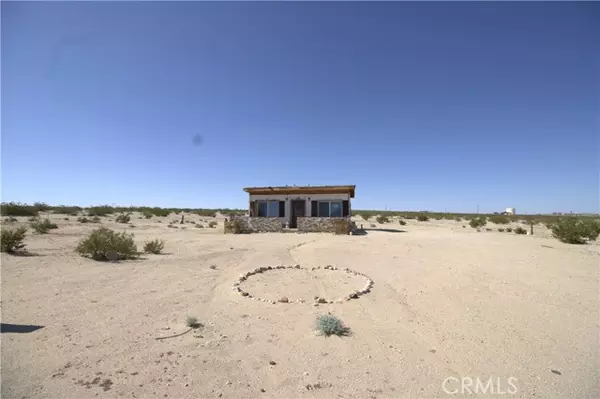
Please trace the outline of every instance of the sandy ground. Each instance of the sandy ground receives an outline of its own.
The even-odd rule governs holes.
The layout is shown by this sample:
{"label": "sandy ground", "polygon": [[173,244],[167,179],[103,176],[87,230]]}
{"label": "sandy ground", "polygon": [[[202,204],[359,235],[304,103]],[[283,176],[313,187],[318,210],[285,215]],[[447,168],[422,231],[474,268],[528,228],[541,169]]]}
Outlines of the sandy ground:
{"label": "sandy ground", "polygon": [[[1,360],[2,398],[243,398],[321,398],[462,397],[444,393],[443,380],[451,393],[460,388],[456,380],[465,377],[485,382],[493,378],[493,392],[508,392],[510,376],[518,391],[511,397],[600,397],[599,322],[599,245],[571,246],[551,239],[541,226],[532,237],[497,232],[498,225],[487,225],[495,231],[478,233],[461,222],[441,221],[377,224],[361,221],[369,230],[367,235],[285,234],[224,235],[222,217],[216,229],[197,229],[190,223],[167,229],[167,223],[178,218],[131,219],[135,227],[114,223],[114,217],[103,218],[103,226],[134,232],[139,247],[148,239],[161,238],[166,241],[165,255],[145,255],[139,260],[105,264],[80,257],[72,252],[78,240],[98,225],[76,223],[75,217],[53,216],[60,227],[47,235],[27,235],[27,248],[37,256],[21,257],[1,254],[2,308]],[[312,296],[346,294],[350,287],[361,288],[363,280],[308,271],[279,271],[249,279],[244,287],[272,300],[281,296],[309,299],[308,303],[269,304],[246,298],[232,291],[232,284],[241,273],[259,267],[282,264],[308,267],[331,264],[364,272],[376,282],[370,294],[339,304],[312,305]],[[329,312],[342,319],[353,331],[350,337],[325,337],[314,334],[315,316]],[[196,316],[204,327],[177,337],[160,340],[155,339],[183,333],[187,316]],[[7,324],[43,326],[33,332],[9,332]],[[186,220],[213,220],[189,215]]]}

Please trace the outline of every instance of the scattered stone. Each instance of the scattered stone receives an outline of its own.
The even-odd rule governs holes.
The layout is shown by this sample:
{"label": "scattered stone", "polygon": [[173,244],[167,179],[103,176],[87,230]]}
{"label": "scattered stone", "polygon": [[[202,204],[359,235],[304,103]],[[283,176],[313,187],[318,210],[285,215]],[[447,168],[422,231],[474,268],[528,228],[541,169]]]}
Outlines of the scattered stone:
{"label": "scattered stone", "polygon": [[281,297],[278,301],[282,303],[288,303],[289,301],[289,299],[288,298],[284,296],[285,297]]}
{"label": "scattered stone", "polygon": [[358,294],[355,292],[349,295],[350,300],[351,299],[356,299],[358,298]]}
{"label": "scattered stone", "polygon": [[316,301],[321,304],[326,303],[327,303],[327,300],[324,298],[320,298]]}
{"label": "scattered stone", "polygon": [[293,267],[296,269],[300,269],[302,267],[298,264],[297,264]]}
{"label": "scattered stone", "polygon": [[248,294],[250,293],[242,291],[241,294],[241,295],[246,297],[250,295]]}
{"label": "scattered stone", "polygon": [[266,390],[262,388],[259,390],[263,393],[267,391]]}
{"label": "scattered stone", "polygon": [[268,364],[272,365],[276,365],[276,362],[272,360],[268,362],[270,363]]}

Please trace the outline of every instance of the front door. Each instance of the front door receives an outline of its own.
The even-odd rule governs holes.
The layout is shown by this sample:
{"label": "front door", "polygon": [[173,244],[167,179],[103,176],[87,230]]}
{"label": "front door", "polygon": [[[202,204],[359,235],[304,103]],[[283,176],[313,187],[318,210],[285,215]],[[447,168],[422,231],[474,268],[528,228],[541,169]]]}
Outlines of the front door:
{"label": "front door", "polygon": [[297,226],[297,217],[304,217],[305,215],[305,200],[292,200],[291,207],[291,213],[290,228],[296,228]]}

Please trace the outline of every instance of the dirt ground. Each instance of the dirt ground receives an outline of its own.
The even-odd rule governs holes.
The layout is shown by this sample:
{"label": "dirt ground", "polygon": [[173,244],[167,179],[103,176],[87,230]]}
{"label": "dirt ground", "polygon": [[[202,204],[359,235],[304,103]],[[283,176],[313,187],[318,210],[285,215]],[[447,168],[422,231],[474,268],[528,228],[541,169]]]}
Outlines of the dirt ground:
{"label": "dirt ground", "polygon": [[[217,228],[198,228],[190,223],[167,227],[177,216],[148,219],[132,218],[133,227],[114,222],[114,216],[104,217],[102,226],[133,232],[140,249],[145,240],[160,238],[166,241],[165,255],[144,255],[138,260],[115,263],[94,262],[72,252],[81,237],[99,225],[78,223],[75,216],[52,215],[59,227],[46,235],[27,234],[26,245],[33,256],[1,255],[2,308],[1,360],[2,398],[289,398],[324,398],[461,397],[459,378],[494,382],[485,394],[507,392],[511,376],[518,391],[511,397],[600,397],[599,322],[599,244],[571,246],[550,238],[545,228],[537,225],[533,236],[497,232],[505,226],[489,225],[478,233],[463,222],[441,221],[378,224],[359,220],[367,230],[367,235],[285,234],[223,235],[223,220],[187,215],[186,221],[218,220]],[[331,265],[363,272],[375,281],[372,292],[355,300],[313,306],[313,295],[345,296],[365,283],[336,272],[283,270],[249,278],[244,289],[271,300],[287,295],[291,303],[266,303],[239,295],[231,289],[238,276],[258,266],[297,265],[308,267]],[[323,337],[314,332],[315,317],[329,312],[342,319],[353,333],[347,337]],[[156,340],[187,332],[186,316],[196,316],[203,327],[180,336]]]}

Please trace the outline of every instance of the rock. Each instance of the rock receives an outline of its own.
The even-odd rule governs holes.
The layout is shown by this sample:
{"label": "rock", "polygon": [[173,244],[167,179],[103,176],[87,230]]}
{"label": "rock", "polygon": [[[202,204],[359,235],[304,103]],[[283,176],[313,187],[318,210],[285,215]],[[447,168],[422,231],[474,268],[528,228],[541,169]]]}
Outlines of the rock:
{"label": "rock", "polygon": [[313,306],[313,307],[317,307],[320,305],[318,303],[314,303]]}
{"label": "rock", "polygon": [[250,295],[248,294],[250,293],[242,291],[241,294],[241,295],[246,297]]}
{"label": "rock", "polygon": [[357,299],[358,297],[358,295],[355,291],[353,294],[352,292],[349,296],[349,298],[353,299]]}
{"label": "rock", "polygon": [[262,388],[259,390],[263,393],[267,391],[266,390]]}
{"label": "rock", "polygon": [[324,304],[322,303],[327,303],[327,300],[324,298],[320,298],[316,301],[319,303]]}
{"label": "rock", "polygon": [[278,301],[279,302],[284,303],[288,303],[289,301],[289,299],[288,298],[284,296],[284,297],[279,298]]}
{"label": "rock", "polygon": [[276,362],[272,360],[270,362],[269,360],[269,365],[276,365]]}
{"label": "rock", "polygon": [[293,267],[296,269],[300,269],[302,267],[298,264],[297,264]]}

